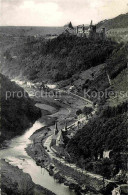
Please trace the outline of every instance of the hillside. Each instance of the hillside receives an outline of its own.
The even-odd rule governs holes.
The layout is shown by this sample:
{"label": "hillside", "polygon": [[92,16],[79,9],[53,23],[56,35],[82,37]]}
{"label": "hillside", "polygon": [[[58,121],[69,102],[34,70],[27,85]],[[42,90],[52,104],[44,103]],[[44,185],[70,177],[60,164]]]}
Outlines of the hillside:
{"label": "hillside", "polygon": [[49,79],[55,82],[57,81],[64,80],[69,78],[73,75],[77,73],[77,74],[92,67],[93,67],[105,62],[112,52],[116,47],[116,43],[107,40],[103,42],[101,41],[95,41],[84,38],[71,35],[64,35],[62,34],[56,38],[48,41],[44,40],[37,39],[32,41],[28,39],[27,42],[17,42],[16,44],[9,48],[2,50],[2,65],[1,70],[4,75],[9,75],[11,79],[13,76],[17,76],[26,77],[30,80],[42,80]]}
{"label": "hillside", "polygon": [[108,98],[108,103],[110,106],[114,106],[118,105],[123,102],[126,101],[127,101],[127,91],[128,81],[127,77],[128,73],[128,68],[127,68],[122,71],[121,72],[117,77],[112,80],[112,87],[114,91],[118,93],[118,95],[114,97],[112,96],[110,96],[109,100]]}
{"label": "hillside", "polygon": [[[95,76],[100,78],[100,84],[97,90],[101,89],[101,92],[103,92],[103,88],[105,81],[105,77],[99,77],[98,75],[104,67],[109,75],[110,76],[111,84],[108,89],[106,86],[106,90],[110,90],[112,94],[103,101],[102,102],[102,97],[98,103],[98,110],[96,114],[93,118],[89,120],[88,124],[78,131],[75,136],[71,139],[67,145],[66,151],[70,154],[70,158],[71,162],[75,162],[79,167],[84,167],[84,169],[90,171],[90,172],[99,174],[109,179],[115,179],[120,182],[125,183],[126,179],[127,165],[126,166],[127,159],[126,155],[127,145],[127,84],[128,86],[127,77],[127,51],[128,47],[127,43],[125,44],[118,44],[109,57],[110,58],[106,60],[106,64],[97,66],[86,71],[79,75],[79,79],[74,82],[79,86],[81,85],[85,76],[88,81],[83,86],[88,88],[90,90],[93,84],[93,87],[97,85],[97,79],[94,78]],[[91,82],[93,73],[94,83]],[[109,158],[104,156],[109,154]],[[118,174],[121,169],[121,173],[119,176]]]}
{"label": "hillside", "polygon": [[1,132],[0,143],[6,139],[9,139],[17,135],[19,135],[23,133],[34,121],[38,119],[41,115],[40,109],[36,108],[34,104],[33,100],[30,99],[27,93],[24,92],[24,90],[13,82],[12,82],[4,76],[0,74],[1,82],[1,101],[0,99],[1,105],[1,114],[0,112],[1,118]]}
{"label": "hillside", "polygon": [[97,28],[99,29],[104,28],[106,28],[107,31],[111,29],[124,28],[128,28],[128,13],[124,14],[122,14],[112,19],[102,21],[97,24]]}
{"label": "hillside", "polygon": [[[11,78],[15,77],[24,78],[34,81],[35,80],[51,80],[55,82],[68,79],[74,75],[103,63],[109,58],[113,51],[119,50],[120,46],[112,41],[122,42],[120,41],[127,42],[128,40],[128,13],[117,16],[116,18],[115,18],[99,22],[97,25],[98,31],[105,26],[107,33],[107,37],[111,38],[111,41],[107,40],[103,42],[99,41],[93,41],[86,38],[77,37],[72,35],[67,35],[61,34],[63,31],[63,27],[0,27],[0,33],[2,38],[1,43],[0,50],[2,59],[1,60],[1,72]],[[56,38],[50,40],[48,39],[43,39],[48,35],[56,35],[60,35]],[[119,54],[120,50],[117,54]]]}
{"label": "hillside", "polygon": [[[116,176],[120,169],[123,170],[123,181],[120,177],[120,181],[126,182],[126,176],[124,176],[127,170],[126,160],[127,136],[127,102],[119,106],[114,108],[108,107],[104,111],[102,107],[101,109],[97,115],[97,117],[89,121],[89,123],[76,133],[76,134],[69,142],[67,146],[67,150],[71,156],[72,160],[76,162],[78,166],[83,167],[87,170],[92,172],[95,173],[103,175],[106,178],[112,178]],[[105,159],[104,154],[105,151],[110,152],[110,158]]]}
{"label": "hillside", "polygon": [[107,20],[102,21],[97,24],[97,27],[98,31],[102,29],[103,28],[107,29],[106,30],[106,36],[117,42],[128,42],[128,13],[120,15],[115,18]]}
{"label": "hillside", "polygon": [[[101,22],[97,25],[98,29],[105,27],[107,30],[107,35],[110,39],[100,39],[81,37],[68,33],[61,33],[62,28],[42,27],[0,27],[0,32],[1,38],[0,43],[0,60],[1,68],[0,72],[1,82],[1,127],[0,146],[3,147],[4,140],[8,140],[23,133],[28,128],[43,114],[39,121],[45,123],[44,127],[37,130],[30,136],[31,144],[22,138],[18,141],[14,140],[18,146],[9,151],[10,156],[14,155],[14,159],[24,171],[30,167],[29,173],[31,174],[32,178],[18,170],[13,168],[3,161],[2,162],[4,168],[2,173],[3,181],[2,187],[4,192],[8,194],[36,194],[46,193],[39,186],[33,184],[32,180],[38,183],[41,181],[41,185],[47,185],[47,180],[52,176],[53,184],[51,181],[50,190],[54,188],[54,179],[57,181],[55,190],[59,193],[64,191],[58,189],[57,183],[64,183],[67,189],[63,194],[68,193],[68,185],[70,190],[69,193],[84,194],[97,194],[110,195],[114,187],[121,184],[125,185],[127,182],[127,97],[128,43],[128,13],[110,20],[106,20]],[[49,174],[45,171],[42,175],[42,168],[48,170]],[[34,98],[30,99],[28,92]],[[28,182],[23,186],[23,180]],[[21,153],[19,155],[19,145],[21,149]],[[27,153],[24,156],[24,148]],[[5,153],[2,158],[6,159]],[[32,157],[32,162],[28,155]],[[37,101],[36,107],[34,101]],[[46,194],[50,194],[47,190]]]}
{"label": "hillside", "polygon": [[2,183],[1,181],[1,194],[4,195],[12,195],[10,194],[17,195],[23,194],[32,195],[38,195],[36,194],[45,195],[55,195],[55,194],[39,185],[37,185],[33,182],[31,177],[28,173],[24,173],[21,169],[18,169],[18,167],[15,167],[11,165],[4,160],[0,160],[1,167],[0,171]]}

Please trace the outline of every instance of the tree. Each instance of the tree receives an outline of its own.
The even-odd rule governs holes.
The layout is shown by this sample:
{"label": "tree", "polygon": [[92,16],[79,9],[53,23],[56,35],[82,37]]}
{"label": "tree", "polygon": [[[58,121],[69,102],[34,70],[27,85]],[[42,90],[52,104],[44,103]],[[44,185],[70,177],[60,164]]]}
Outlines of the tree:
{"label": "tree", "polygon": [[104,178],[110,178],[111,176],[111,167],[112,161],[110,159],[106,158],[102,160],[101,172]]}
{"label": "tree", "polygon": [[82,110],[80,109],[76,111],[76,115],[78,116],[78,115],[82,114]]}
{"label": "tree", "polygon": [[82,111],[85,115],[88,115],[93,111],[92,107],[86,107],[86,105]]}

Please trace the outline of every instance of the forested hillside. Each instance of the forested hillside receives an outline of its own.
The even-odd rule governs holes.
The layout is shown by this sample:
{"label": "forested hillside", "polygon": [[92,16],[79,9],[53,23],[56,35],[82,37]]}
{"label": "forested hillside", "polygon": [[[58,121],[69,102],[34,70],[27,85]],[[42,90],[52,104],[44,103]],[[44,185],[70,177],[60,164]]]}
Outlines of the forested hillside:
{"label": "forested hillside", "polygon": [[4,76],[0,74],[1,82],[1,98],[0,102],[1,106],[1,114],[0,112],[1,118],[1,131],[0,142],[4,141],[5,139],[9,139],[17,135],[20,135],[24,131],[37,119],[41,116],[41,112],[40,109],[36,108],[34,104],[35,104],[29,97],[27,93],[24,92],[24,90],[13,82],[12,82]]}
{"label": "forested hillside", "polygon": [[29,40],[23,44],[20,43],[20,48],[18,43],[14,46],[9,48],[4,51],[3,56],[4,60],[2,62],[2,66],[1,71],[2,69],[3,74],[8,75],[11,77],[20,75],[25,76],[30,80],[41,79],[51,79],[54,81],[58,81],[63,80],[69,78],[76,73],[78,73],[81,71],[86,70],[92,67],[92,66],[96,66],[100,64],[105,62],[115,48],[117,44],[108,40],[104,41],[96,41],[71,35],[67,36],[62,34],[55,39],[47,41],[43,40],[37,40],[31,41]]}
{"label": "forested hillside", "polygon": [[[110,178],[116,175],[119,171],[119,170],[123,170],[125,173],[127,169],[126,162],[127,139],[127,102],[126,102],[121,105],[113,108],[109,107],[104,110],[100,109],[99,113],[95,119],[90,120],[88,124],[82,129],[77,132],[75,136],[71,139],[67,146],[67,150],[71,156],[73,160],[74,161],[80,166],[85,168],[87,170],[96,173],[100,174],[107,178]],[[110,153],[110,158],[107,159],[103,158],[103,152],[105,151],[109,151]],[[125,177],[123,176],[123,177],[125,181]]]}
{"label": "forested hillside", "polygon": [[112,19],[102,21],[97,24],[97,28],[101,28],[99,29],[103,28],[107,28],[105,29],[108,30],[118,28],[127,28],[128,26],[128,13],[124,14],[122,14]]}
{"label": "forested hillside", "polygon": [[107,61],[107,68],[111,78],[113,79],[123,70],[127,68],[128,56],[128,43],[124,44],[119,44],[113,52],[109,59]]}
{"label": "forested hillside", "polygon": [[[104,103],[104,105],[100,104],[97,112],[95,118],[90,119],[87,125],[76,133],[76,134],[69,142],[67,146],[67,150],[70,155],[72,160],[76,162],[80,167],[84,166],[85,170],[91,171],[91,172],[100,174],[107,178],[112,178],[117,177],[118,172],[122,169],[122,174],[118,180],[122,182],[126,182],[126,161],[127,139],[127,103],[126,99],[127,87],[127,75],[128,43],[124,44],[118,44],[109,57],[106,61],[106,69],[110,77],[111,81],[111,89],[113,93],[118,93],[117,98],[116,95],[108,98]],[[104,153],[106,150],[109,154],[110,158],[105,158]],[[123,91],[123,96],[119,95],[120,91]],[[105,104],[107,100],[110,104]]]}

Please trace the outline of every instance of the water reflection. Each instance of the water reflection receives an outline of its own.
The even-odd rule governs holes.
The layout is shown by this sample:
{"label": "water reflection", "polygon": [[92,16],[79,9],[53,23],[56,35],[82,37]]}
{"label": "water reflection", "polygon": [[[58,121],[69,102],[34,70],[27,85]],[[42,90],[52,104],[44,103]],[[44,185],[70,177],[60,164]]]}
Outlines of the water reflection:
{"label": "water reflection", "polygon": [[10,141],[9,147],[0,151],[0,157],[4,159],[10,163],[12,165],[17,166],[25,172],[30,174],[34,183],[38,184],[54,192],[55,194],[60,195],[75,195],[75,193],[74,192],[69,190],[70,189],[66,187],[62,184],[57,183],[54,179],[53,177],[49,176],[49,174],[46,169],[40,167],[36,165],[35,161],[28,156],[25,150],[25,149],[29,143],[30,145],[31,141],[30,142],[29,138],[37,129],[39,129],[44,126],[44,123],[40,123],[39,121],[36,121],[34,125],[29,129],[21,136],[15,138]]}

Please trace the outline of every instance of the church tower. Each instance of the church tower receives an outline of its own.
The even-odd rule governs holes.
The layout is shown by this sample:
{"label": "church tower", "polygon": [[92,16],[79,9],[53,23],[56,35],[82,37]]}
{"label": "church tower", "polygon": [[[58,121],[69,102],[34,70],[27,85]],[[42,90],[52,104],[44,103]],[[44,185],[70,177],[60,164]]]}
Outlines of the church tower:
{"label": "church tower", "polygon": [[55,121],[55,124],[54,135],[57,135],[59,131],[58,130],[57,121]]}
{"label": "church tower", "polygon": [[93,25],[93,22],[92,19],[89,27],[89,38],[92,38],[90,39],[94,38],[95,40],[96,36],[96,25]]}

